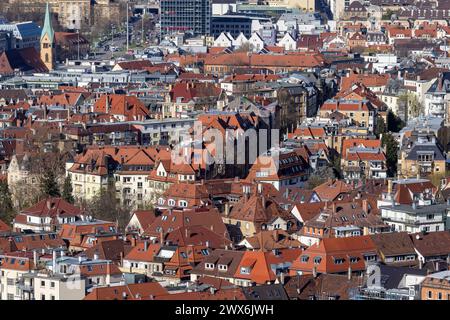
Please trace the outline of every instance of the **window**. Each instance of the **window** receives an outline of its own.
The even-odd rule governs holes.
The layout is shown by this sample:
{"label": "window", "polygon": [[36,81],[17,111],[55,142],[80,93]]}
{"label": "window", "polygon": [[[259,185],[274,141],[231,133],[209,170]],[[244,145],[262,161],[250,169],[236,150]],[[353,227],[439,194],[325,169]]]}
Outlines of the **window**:
{"label": "window", "polygon": [[305,263],[309,260],[309,256],[305,255],[304,254],[301,258],[301,261]]}
{"label": "window", "polygon": [[320,264],[321,263],[321,259],[323,259],[319,256],[317,257],[315,257],[314,260],[314,264]]}
{"label": "window", "polygon": [[188,205],[187,201],[181,200],[179,202],[179,206],[182,207],[187,207]]}
{"label": "window", "polygon": [[52,281],[50,284],[52,284],[50,286],[51,288],[55,288],[55,282]]}
{"label": "window", "polygon": [[205,263],[205,269],[211,270],[214,269],[214,264],[212,263]]}
{"label": "window", "polygon": [[250,267],[241,267],[240,272],[241,274],[245,274],[246,275],[250,274]]}
{"label": "window", "polygon": [[432,299],[432,291],[428,291],[428,299]]}
{"label": "window", "polygon": [[45,287],[45,281],[41,281],[41,287]]}
{"label": "window", "polygon": [[219,264],[218,267],[219,270],[222,271],[226,271],[227,269],[227,265]]}
{"label": "window", "polygon": [[438,300],[442,300],[442,294],[440,291],[438,294]]}

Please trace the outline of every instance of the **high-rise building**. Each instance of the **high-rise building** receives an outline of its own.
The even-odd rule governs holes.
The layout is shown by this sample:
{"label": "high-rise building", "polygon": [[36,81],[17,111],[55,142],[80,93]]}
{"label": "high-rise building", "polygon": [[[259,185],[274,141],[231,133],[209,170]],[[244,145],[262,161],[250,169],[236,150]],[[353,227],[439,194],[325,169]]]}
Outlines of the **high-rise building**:
{"label": "high-rise building", "polygon": [[195,36],[200,35],[210,35],[211,15],[211,6],[212,8],[211,0],[160,0],[161,34],[163,36],[168,34],[180,32],[191,33]]}

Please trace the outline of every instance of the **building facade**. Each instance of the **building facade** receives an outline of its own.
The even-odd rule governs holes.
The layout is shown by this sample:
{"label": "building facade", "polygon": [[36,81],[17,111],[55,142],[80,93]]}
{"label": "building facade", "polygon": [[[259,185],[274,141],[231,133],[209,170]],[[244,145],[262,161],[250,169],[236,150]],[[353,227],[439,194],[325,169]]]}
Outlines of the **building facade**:
{"label": "building facade", "polygon": [[166,35],[178,32],[191,33],[195,36],[200,35],[209,35],[211,30],[211,0],[160,0],[160,10],[161,14],[160,18],[161,30],[161,35]]}

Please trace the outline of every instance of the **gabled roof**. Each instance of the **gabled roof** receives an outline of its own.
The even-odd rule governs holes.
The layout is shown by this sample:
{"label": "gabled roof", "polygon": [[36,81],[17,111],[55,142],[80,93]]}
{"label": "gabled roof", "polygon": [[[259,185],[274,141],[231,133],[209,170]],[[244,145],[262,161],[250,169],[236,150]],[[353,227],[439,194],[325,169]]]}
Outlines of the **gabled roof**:
{"label": "gabled roof", "polygon": [[134,96],[130,96],[114,94],[106,94],[108,95],[103,95],[95,102],[94,107],[94,112],[102,112],[117,115],[125,116],[127,120],[134,120],[143,119],[149,116],[150,114],[149,110],[145,106],[138,98]]}
{"label": "gabled roof", "polygon": [[7,232],[11,230],[11,229],[6,223],[1,220],[0,221],[0,233],[5,232]]}
{"label": "gabled roof", "polygon": [[426,258],[428,257],[443,256],[447,256],[450,252],[450,231],[438,231],[434,232],[426,233],[420,232],[422,233],[409,234],[414,246],[419,253]]}
{"label": "gabled roof", "polygon": [[228,234],[225,235],[216,233],[209,228],[205,226],[199,225],[193,226],[183,226],[171,232],[166,236],[165,240],[171,244],[181,246],[204,245],[208,244],[208,247],[214,249],[223,249],[232,244],[232,243],[228,238]]}
{"label": "gabled roof", "polygon": [[42,217],[66,217],[73,216],[78,217],[86,213],[84,211],[61,198],[50,197],[42,200],[34,205],[21,211],[22,212],[19,214],[26,215]]}
{"label": "gabled roof", "polygon": [[355,83],[359,83],[363,84],[366,88],[386,86],[390,78],[389,74],[359,74],[351,72],[345,77],[341,78],[341,88],[340,86],[341,91],[345,91],[352,87]]}
{"label": "gabled roof", "polygon": [[229,235],[218,211],[216,208],[207,207],[207,208],[176,210],[169,209],[162,212],[149,227],[145,230],[144,234],[155,237],[159,239],[162,233],[164,237],[165,235],[183,226],[196,226],[201,225],[206,227],[218,234],[226,236]]}
{"label": "gabled roof", "polygon": [[167,290],[161,286],[158,282],[145,282],[147,283],[129,284],[120,286],[102,287],[97,287],[93,288],[92,292],[87,295],[83,300],[151,300],[155,299],[160,296],[167,295],[169,294]]}
{"label": "gabled roof", "polygon": [[303,252],[298,257],[291,266],[291,270],[299,270],[308,273],[312,273],[314,267],[316,267],[318,273],[340,273],[347,272],[349,267],[354,271],[361,271],[366,269],[364,255],[376,255],[376,246],[369,236],[356,236],[352,237],[332,238],[322,238],[319,243],[314,244]]}
{"label": "gabled roof", "polygon": [[406,232],[393,232],[389,233],[384,233],[371,235],[371,238],[377,247],[378,251],[385,257],[401,255],[415,255],[416,253],[414,249],[413,243],[408,233]]}
{"label": "gabled roof", "polygon": [[42,61],[37,50],[33,47],[29,47],[27,48],[17,49],[13,49],[3,52],[0,56],[0,74],[8,75],[13,74],[17,70],[24,72],[48,72],[48,69]]}
{"label": "gabled roof", "polygon": [[292,216],[286,211],[281,208],[274,202],[255,192],[254,194],[250,195],[251,197],[245,196],[237,203],[233,207],[230,213],[229,218],[237,220],[263,224],[269,223],[273,218],[280,217],[286,219],[292,219]]}
{"label": "gabled roof", "polygon": [[117,239],[113,240],[102,241],[90,248],[86,249],[82,254],[89,258],[93,260],[94,255],[98,255],[99,259],[104,260],[110,260],[115,263],[121,263],[121,257],[124,256],[130,251],[131,247],[128,245],[126,245],[122,239]]}
{"label": "gabled roof", "polygon": [[332,201],[337,199],[339,195],[344,194],[351,192],[353,188],[350,184],[346,184],[344,181],[340,180],[330,180],[314,188],[314,190],[322,201]]}

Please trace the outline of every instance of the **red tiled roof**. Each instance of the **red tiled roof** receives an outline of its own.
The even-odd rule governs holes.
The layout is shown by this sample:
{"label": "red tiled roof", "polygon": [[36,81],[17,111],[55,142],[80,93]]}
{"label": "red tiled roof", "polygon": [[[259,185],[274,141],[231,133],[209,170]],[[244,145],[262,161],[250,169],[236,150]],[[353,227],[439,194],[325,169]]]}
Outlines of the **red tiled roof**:
{"label": "red tiled roof", "polygon": [[145,282],[147,283],[131,284],[119,286],[105,287],[98,287],[94,288],[92,292],[87,295],[83,300],[152,300],[161,296],[168,295],[168,291],[164,288],[157,282]]}

